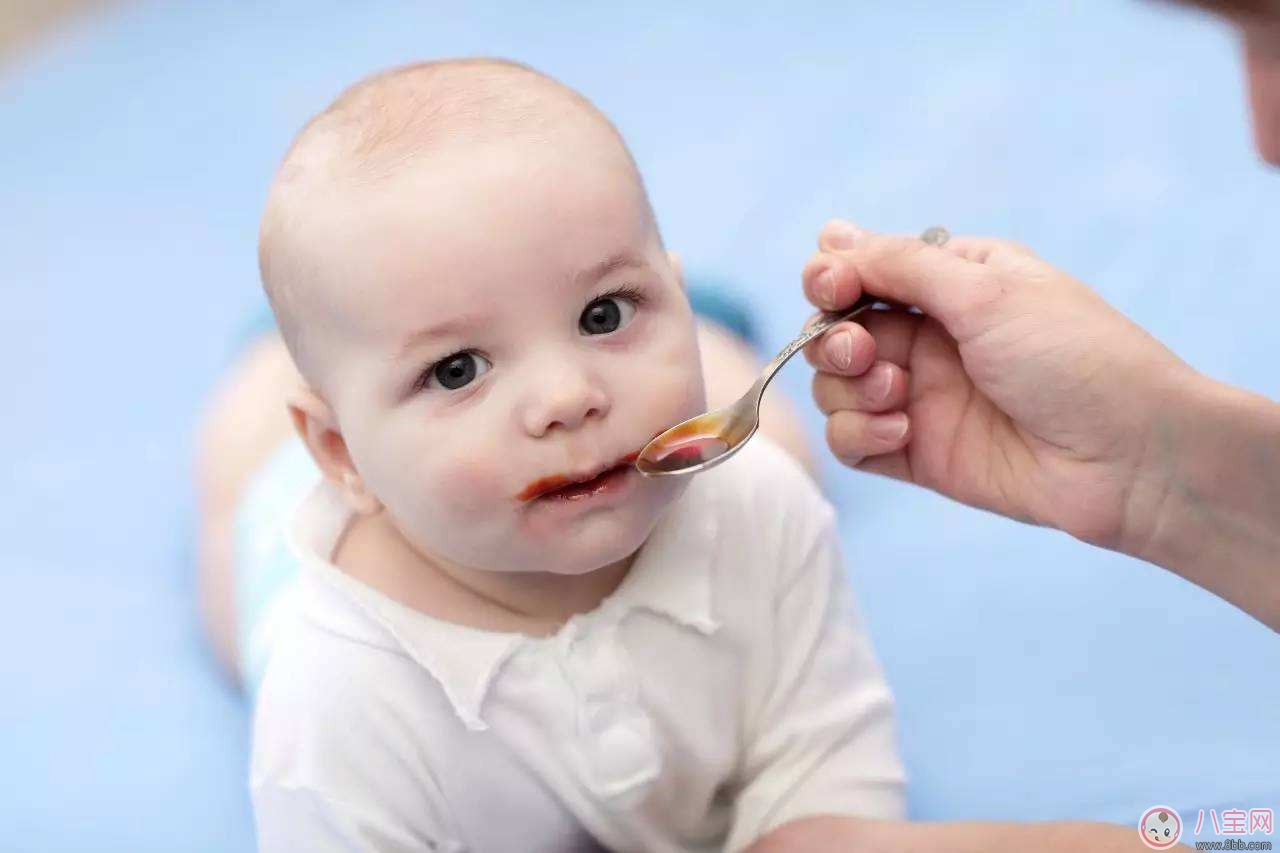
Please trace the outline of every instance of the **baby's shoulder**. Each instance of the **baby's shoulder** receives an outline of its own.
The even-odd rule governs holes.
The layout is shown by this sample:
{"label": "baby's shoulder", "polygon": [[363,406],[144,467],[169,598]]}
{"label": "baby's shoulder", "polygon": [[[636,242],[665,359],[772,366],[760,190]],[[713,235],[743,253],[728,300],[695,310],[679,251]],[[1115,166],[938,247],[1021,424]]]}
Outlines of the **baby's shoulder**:
{"label": "baby's shoulder", "polygon": [[309,831],[308,822],[317,820],[316,802],[376,826],[400,827],[426,837],[439,838],[449,825],[445,798],[439,793],[438,772],[459,760],[459,727],[426,674],[407,657],[372,634],[352,634],[309,619],[301,612],[278,636],[255,704],[249,784],[260,822],[264,812],[286,834]]}
{"label": "baby's shoulder", "polygon": [[[330,600],[316,600],[310,595],[337,595],[318,589],[305,590],[296,612],[280,626],[255,704],[253,732],[253,776],[276,776],[300,762],[359,760],[360,752],[392,752],[407,746],[399,741],[406,732],[403,722],[411,715],[418,726],[432,727],[443,714],[428,676],[385,631],[353,610],[348,616]],[[312,579],[310,583],[318,587],[324,582]]]}
{"label": "baby's shoulder", "polygon": [[280,624],[255,704],[255,731],[269,730],[273,735],[286,732],[294,736],[316,737],[323,730],[340,730],[351,721],[347,716],[358,703],[354,700],[385,683],[386,669],[399,669],[401,655],[374,635],[362,635],[344,631],[314,620],[304,605]]}

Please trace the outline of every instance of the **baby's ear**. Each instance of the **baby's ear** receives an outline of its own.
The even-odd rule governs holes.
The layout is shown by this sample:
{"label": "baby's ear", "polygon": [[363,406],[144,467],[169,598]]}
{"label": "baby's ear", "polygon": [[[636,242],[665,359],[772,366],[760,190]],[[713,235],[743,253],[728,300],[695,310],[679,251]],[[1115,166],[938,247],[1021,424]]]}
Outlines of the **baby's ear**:
{"label": "baby's ear", "polygon": [[293,390],[287,397],[287,405],[296,430],[325,478],[338,487],[352,510],[361,514],[373,514],[381,509],[381,504],[367,488],[352,461],[332,408],[310,387]]}
{"label": "baby's ear", "polygon": [[668,250],[667,256],[678,283],[682,290],[687,290],[684,277],[681,259],[677,253]]}

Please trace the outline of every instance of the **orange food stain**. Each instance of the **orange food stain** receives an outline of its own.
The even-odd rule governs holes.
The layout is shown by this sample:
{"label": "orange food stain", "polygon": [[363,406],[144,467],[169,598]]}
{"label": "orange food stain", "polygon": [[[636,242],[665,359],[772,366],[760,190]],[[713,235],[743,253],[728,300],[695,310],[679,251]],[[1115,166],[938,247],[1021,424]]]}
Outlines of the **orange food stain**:
{"label": "orange food stain", "polygon": [[[526,486],[515,498],[521,501],[527,501],[547,493],[555,491],[575,483],[565,475],[557,474],[538,479]],[[639,455],[638,451],[628,454],[614,466],[605,470],[610,470],[624,464],[628,465],[633,464]]]}

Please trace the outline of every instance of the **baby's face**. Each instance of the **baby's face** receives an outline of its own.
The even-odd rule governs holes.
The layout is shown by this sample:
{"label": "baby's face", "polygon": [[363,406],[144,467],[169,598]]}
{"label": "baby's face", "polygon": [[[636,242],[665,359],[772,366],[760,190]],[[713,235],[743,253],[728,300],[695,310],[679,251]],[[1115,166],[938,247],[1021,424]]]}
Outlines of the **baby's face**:
{"label": "baby's face", "polygon": [[683,478],[645,479],[628,466],[576,493],[530,497],[531,491],[614,467],[664,428],[703,411],[705,402],[694,322],[678,273],[663,251],[640,187],[618,153],[587,138],[581,146],[496,144],[487,150],[445,151],[323,214],[328,237],[315,266],[324,275],[325,321],[305,329],[324,371],[323,387],[359,476],[416,551],[471,568],[577,574],[623,559],[641,545],[662,511],[682,490]]}

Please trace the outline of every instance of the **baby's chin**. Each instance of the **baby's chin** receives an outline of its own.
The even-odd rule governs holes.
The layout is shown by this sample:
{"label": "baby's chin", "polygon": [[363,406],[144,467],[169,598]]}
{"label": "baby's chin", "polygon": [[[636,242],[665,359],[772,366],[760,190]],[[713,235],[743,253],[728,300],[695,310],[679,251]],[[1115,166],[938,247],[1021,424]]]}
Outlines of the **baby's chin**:
{"label": "baby's chin", "polygon": [[541,551],[539,562],[543,571],[553,574],[568,576],[583,576],[626,559],[635,554],[647,539],[654,525],[655,519],[646,524],[637,520],[628,524],[613,523],[600,525],[595,530],[581,530],[564,535],[551,547]]}
{"label": "baby's chin", "polygon": [[614,508],[609,511],[589,514],[555,531],[539,530],[530,541],[531,563],[537,565],[537,571],[569,576],[586,575],[632,556],[641,548],[663,516],[687,486],[687,478],[663,478],[659,481],[645,481],[647,494],[623,507]]}

